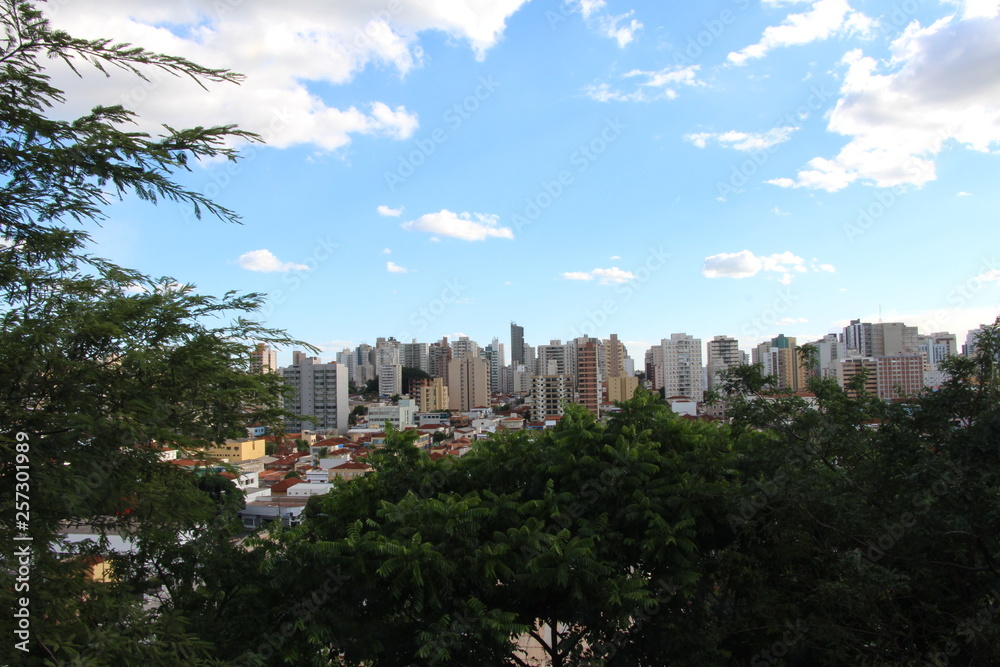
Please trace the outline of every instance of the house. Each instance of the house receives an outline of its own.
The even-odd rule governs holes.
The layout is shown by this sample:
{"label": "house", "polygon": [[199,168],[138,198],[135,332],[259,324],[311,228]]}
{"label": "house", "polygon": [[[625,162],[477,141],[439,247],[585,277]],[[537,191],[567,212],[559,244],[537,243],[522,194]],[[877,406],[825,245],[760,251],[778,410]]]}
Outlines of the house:
{"label": "house", "polygon": [[333,487],[333,483],[323,482],[321,483],[304,483],[292,486],[288,490],[287,497],[310,497],[314,495],[323,495],[329,492]]}
{"label": "house", "polygon": [[305,483],[301,479],[293,477],[289,478],[283,479],[271,485],[270,490],[272,496],[287,494],[287,490],[294,485]]}
{"label": "house", "polygon": [[351,461],[332,468],[330,470],[331,475],[335,475],[343,479],[348,480],[352,479],[357,476],[365,474],[373,469],[370,464],[357,461]]}
{"label": "house", "polygon": [[301,522],[301,515],[308,500],[308,497],[292,497],[280,496],[248,502],[245,508],[239,512],[245,528],[252,530],[273,521],[280,521],[282,526],[295,526]]}

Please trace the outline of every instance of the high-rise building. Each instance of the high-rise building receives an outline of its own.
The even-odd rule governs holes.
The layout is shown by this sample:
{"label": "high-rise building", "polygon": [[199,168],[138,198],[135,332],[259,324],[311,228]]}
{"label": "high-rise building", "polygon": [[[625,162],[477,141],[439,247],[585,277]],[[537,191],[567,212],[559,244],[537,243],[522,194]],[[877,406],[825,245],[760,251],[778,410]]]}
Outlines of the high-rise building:
{"label": "high-rise building", "polygon": [[383,364],[378,368],[379,396],[390,397],[403,394],[402,379],[402,364],[394,363],[396,364]]}
{"label": "high-rise building", "polygon": [[427,343],[418,343],[415,339],[410,343],[403,343],[402,350],[401,364],[406,367],[417,368],[425,372],[430,373],[430,366],[429,347]]}
{"label": "high-rise building", "polygon": [[601,383],[602,375],[599,366],[599,352],[600,340],[586,336],[575,339],[576,383],[576,391],[577,401],[593,414],[598,416],[600,403],[602,398]]}
{"label": "high-rise building", "polygon": [[473,357],[479,357],[480,348],[476,341],[471,340],[466,336],[462,336],[452,342],[451,346],[452,350],[452,358]]}
{"label": "high-rise building", "polygon": [[258,374],[268,372],[273,373],[277,373],[277,351],[263,343],[258,343],[255,348],[251,353],[250,372]]}
{"label": "high-rise building", "polygon": [[524,328],[511,321],[510,327],[511,345],[511,359],[514,366],[525,364],[524,349]]}
{"label": "high-rise building", "polygon": [[707,343],[707,377],[708,389],[714,389],[719,384],[721,373],[726,370],[744,363],[746,356],[739,348],[737,339],[723,335],[717,335]]}
{"label": "high-rise building", "polygon": [[793,392],[802,390],[806,387],[807,373],[800,361],[795,337],[787,337],[782,334],[757,346],[753,351],[753,362],[762,364],[764,368],[764,374],[776,376],[777,380],[775,388],[779,388]]}
{"label": "high-rise building", "polygon": [[605,379],[609,379],[626,375],[625,362],[627,355],[627,351],[624,345],[618,338],[617,334],[612,333],[609,338],[603,341],[604,349],[605,353],[604,358],[604,370],[603,372]]}
{"label": "high-rise building", "polygon": [[537,375],[572,375],[575,362],[573,355],[575,347],[572,342],[564,344],[559,340],[551,340],[549,344],[537,346]]}
{"label": "high-rise building", "polygon": [[502,370],[505,365],[505,346],[499,342],[498,338],[494,338],[490,344],[484,349],[484,357],[489,365],[489,388],[492,393],[500,393],[502,390]]}
{"label": "high-rise building", "polygon": [[449,409],[449,391],[442,378],[415,379],[410,391],[416,398],[417,404],[421,412],[435,412]]}
{"label": "high-rise building", "polygon": [[374,362],[374,348],[366,343],[362,343],[356,348],[354,353],[355,361],[351,376],[356,387],[363,388],[370,381],[377,378],[376,369]]}
{"label": "high-rise building", "polygon": [[843,341],[848,352],[853,351],[855,355],[863,357],[872,357],[874,353],[873,343],[872,339],[873,335],[871,323],[864,323],[859,320],[861,319],[851,320],[849,326],[845,327],[843,331]]}
{"label": "high-rise building", "polygon": [[907,326],[902,322],[884,323],[879,322],[872,326],[872,357],[889,356],[895,356],[903,354],[909,355],[916,354],[919,348],[917,327]]}
{"label": "high-rise building", "polygon": [[285,409],[297,415],[312,417],[314,419],[286,419],[285,426],[287,432],[300,432],[305,429],[316,430],[335,430],[341,434],[346,432],[348,425],[348,379],[346,367],[336,363],[323,364],[318,357],[307,357],[304,353],[297,351],[293,353],[293,366],[281,368],[280,372],[286,382],[295,389],[294,395],[285,399]]}
{"label": "high-rise building", "polygon": [[836,371],[835,364],[838,359],[846,358],[847,354],[846,344],[841,340],[842,336],[831,333],[818,340],[811,343],[816,349],[817,353],[816,363],[817,361],[816,376],[824,378],[836,378]]}
{"label": "high-rise building", "polygon": [[945,332],[936,332],[930,334],[918,336],[918,348],[920,353],[924,358],[925,370],[936,370],[940,363],[950,356],[958,355],[957,335]]}
{"label": "high-rise building", "polygon": [[633,397],[635,392],[638,387],[639,381],[636,377],[624,375],[607,379],[607,400],[612,403],[629,400]]}
{"label": "high-rise building", "polygon": [[852,356],[842,359],[838,359],[835,363],[837,382],[852,398],[857,398],[860,392],[848,388],[851,380],[863,372],[866,374],[864,388],[867,393],[875,396],[878,392],[878,386],[876,374],[876,364],[874,359],[870,357]]}
{"label": "high-rise building", "polygon": [[448,371],[449,409],[464,412],[476,407],[489,407],[489,370],[487,362],[477,356],[473,357],[466,356],[452,359],[449,363]]}
{"label": "high-rise building", "polygon": [[541,420],[550,416],[560,416],[564,414],[565,405],[573,401],[573,382],[569,375],[562,374],[550,374],[531,376],[531,393],[528,402],[532,419]]}
{"label": "high-rise building", "polygon": [[702,361],[702,341],[684,333],[673,333],[670,339],[661,340],[662,354],[663,382],[665,397],[683,396],[696,401],[702,401],[704,392]]}
{"label": "high-rise building", "polygon": [[391,337],[387,339],[378,337],[375,349],[375,361],[376,371],[380,370],[382,366],[389,365],[402,365],[402,346],[398,341]]}
{"label": "high-rise building", "polygon": [[438,377],[442,378],[447,386],[448,382],[447,378],[448,368],[448,364],[452,358],[452,349],[448,342],[447,336],[429,346],[429,369],[428,373],[433,377]]}
{"label": "high-rise building", "polygon": [[922,355],[898,355],[875,357],[875,369],[877,393],[878,397],[884,400],[894,400],[916,394],[924,389],[924,361]]}

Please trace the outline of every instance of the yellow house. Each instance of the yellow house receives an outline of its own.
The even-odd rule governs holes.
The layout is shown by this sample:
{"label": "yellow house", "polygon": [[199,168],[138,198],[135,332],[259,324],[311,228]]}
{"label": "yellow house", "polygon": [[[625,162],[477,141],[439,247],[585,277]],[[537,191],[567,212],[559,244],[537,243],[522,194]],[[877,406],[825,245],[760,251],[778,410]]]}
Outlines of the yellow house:
{"label": "yellow house", "polygon": [[265,438],[247,438],[241,439],[227,440],[224,445],[208,447],[204,450],[206,455],[213,458],[226,459],[232,464],[259,458],[265,456]]}

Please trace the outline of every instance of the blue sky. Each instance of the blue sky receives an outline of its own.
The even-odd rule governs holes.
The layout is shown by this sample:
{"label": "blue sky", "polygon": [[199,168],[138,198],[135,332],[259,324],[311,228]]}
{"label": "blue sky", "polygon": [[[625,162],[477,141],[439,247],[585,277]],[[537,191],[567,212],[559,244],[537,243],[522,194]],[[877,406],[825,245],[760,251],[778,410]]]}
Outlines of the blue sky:
{"label": "blue sky", "polygon": [[903,321],[927,331],[965,332],[1000,313],[999,190],[996,186],[1000,140],[1000,25],[995,2],[796,0],[648,3],[590,0],[565,3],[471,0],[446,3],[403,1],[277,4],[260,0],[166,3],[78,0],[49,6],[55,24],[81,36],[110,36],[247,74],[244,85],[198,86],[157,76],[149,85],[121,76],[51,74],[69,91],[69,115],[98,103],[121,102],[143,117],[141,128],[237,123],[266,137],[267,146],[246,147],[241,164],[199,164],[183,181],[241,213],[243,226],[200,220],[174,205],[124,201],[109,208],[107,224],[93,231],[95,251],[130,267],[192,283],[209,294],[234,289],[269,293],[265,321],[324,349],[324,356],[382,335],[431,342],[446,334],[509,342],[509,321],[524,325],[527,343],[617,333],[640,361],[646,346],[674,332],[738,337],[744,349],[781,332],[811,341],[853,319]]}

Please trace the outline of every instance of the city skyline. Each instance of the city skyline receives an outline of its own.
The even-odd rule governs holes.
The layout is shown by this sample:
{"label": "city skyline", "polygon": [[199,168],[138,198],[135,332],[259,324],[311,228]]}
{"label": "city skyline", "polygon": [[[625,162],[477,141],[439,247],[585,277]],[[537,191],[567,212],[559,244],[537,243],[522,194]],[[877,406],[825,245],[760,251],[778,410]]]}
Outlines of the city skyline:
{"label": "city skyline", "polygon": [[484,343],[504,335],[513,318],[533,343],[618,332],[631,350],[681,331],[703,340],[728,334],[746,349],[780,333],[811,341],[856,319],[906,322],[925,331],[966,332],[1000,313],[1000,256],[993,252],[1000,193],[994,186],[1000,120],[1000,23],[996,2],[723,1],[684,6],[585,0],[554,5],[508,0],[447,13],[426,3],[398,0],[281,8],[262,1],[165,3],[78,1],[44,6],[56,26],[82,37],[108,37],[247,74],[243,85],[198,85],[159,74],[140,84],[130,77],[82,70],[82,79],[54,61],[49,72],[71,101],[59,114],[80,114],[97,104],[120,103],[140,114],[138,130],[232,123],[261,134],[267,145],[244,144],[242,162],[196,164],[181,181],[243,215],[242,227],[204,219],[171,202],[113,201],[103,227],[90,229],[94,254],[216,294],[232,289],[268,293],[263,321],[321,348],[324,356],[383,335],[430,341],[463,334]]}

